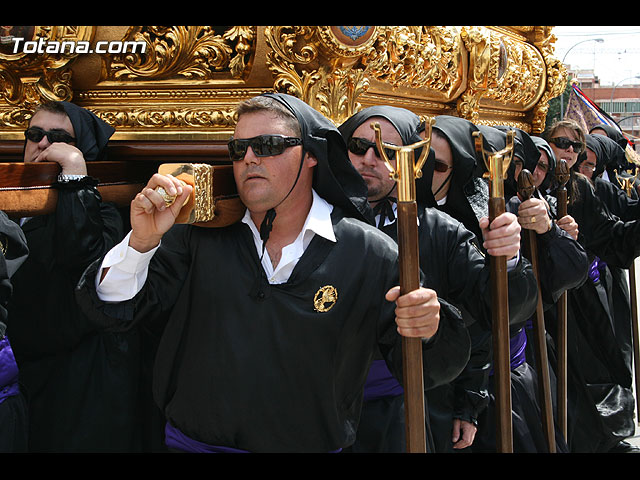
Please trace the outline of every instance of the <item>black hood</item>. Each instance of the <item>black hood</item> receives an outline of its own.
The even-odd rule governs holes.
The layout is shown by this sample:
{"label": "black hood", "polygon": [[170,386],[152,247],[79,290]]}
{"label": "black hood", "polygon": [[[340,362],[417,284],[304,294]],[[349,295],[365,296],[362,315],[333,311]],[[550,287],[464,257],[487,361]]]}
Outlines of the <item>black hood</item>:
{"label": "black hood", "polygon": [[[397,130],[401,138],[404,145],[411,145],[419,142],[423,140],[420,134],[421,122],[419,117],[411,111],[403,108],[385,105],[368,107],[353,115],[340,126],[339,130],[344,139],[345,143],[349,142],[355,130],[369,119],[375,117],[380,117],[389,121]],[[416,180],[416,193],[417,201],[421,203],[436,204],[432,201],[431,186],[431,181],[433,169],[433,152],[430,150],[430,155],[424,165],[422,171],[423,174],[421,178]],[[422,152],[422,148],[417,148],[414,153],[416,160]]]}
{"label": "black hood", "polygon": [[349,161],[346,145],[341,134],[333,123],[320,113],[298,98],[290,95],[278,93],[267,93],[263,95],[273,98],[289,109],[297,118],[300,126],[304,149],[315,157],[317,161],[314,175],[313,188],[319,195],[333,205],[341,207],[347,215],[366,221],[372,218],[371,210],[367,198],[367,187],[365,182]]}
{"label": "black hood", "polygon": [[544,138],[537,136],[531,136],[531,140],[532,140],[539,150],[541,150],[545,152],[548,158],[549,166],[546,176],[539,188],[542,192],[546,192],[550,188],[553,183],[557,161],[554,153],[552,149],[548,143]]}
{"label": "black hood", "polygon": [[83,152],[85,161],[105,160],[106,156],[106,148],[109,138],[115,133],[115,129],[99,118],[93,112],[69,102],[60,102],[69,118],[73,126],[76,139],[76,147]]}
{"label": "black hood", "polygon": [[435,124],[432,130],[436,130],[445,137],[451,148],[453,159],[453,172],[451,180],[451,188],[456,188],[463,189],[473,179],[478,164],[476,154],[475,145],[474,132],[478,131],[478,127],[470,121],[459,117],[445,115],[435,116]]}
{"label": "black hood", "polygon": [[629,144],[627,138],[616,128],[610,125],[606,124],[601,124],[591,128],[588,134],[592,134],[594,129],[600,129],[606,132],[606,136],[610,138],[616,142],[624,151]]}
{"label": "black hood", "polygon": [[596,159],[596,167],[593,176],[594,179],[602,174],[605,170],[608,172],[610,179],[615,179],[615,174],[614,169],[621,173],[626,167],[627,163],[624,149],[614,140],[606,136],[598,134],[586,134],[586,142],[587,148],[594,152]]}

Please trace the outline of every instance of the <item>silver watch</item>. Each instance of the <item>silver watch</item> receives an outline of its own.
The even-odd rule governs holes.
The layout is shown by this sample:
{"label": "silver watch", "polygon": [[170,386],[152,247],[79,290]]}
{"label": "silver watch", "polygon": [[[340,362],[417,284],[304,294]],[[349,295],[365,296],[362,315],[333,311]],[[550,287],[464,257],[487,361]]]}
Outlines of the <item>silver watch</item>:
{"label": "silver watch", "polygon": [[75,174],[62,174],[62,173],[58,175],[57,180],[60,183],[67,183],[67,182],[80,180],[87,177],[87,175]]}

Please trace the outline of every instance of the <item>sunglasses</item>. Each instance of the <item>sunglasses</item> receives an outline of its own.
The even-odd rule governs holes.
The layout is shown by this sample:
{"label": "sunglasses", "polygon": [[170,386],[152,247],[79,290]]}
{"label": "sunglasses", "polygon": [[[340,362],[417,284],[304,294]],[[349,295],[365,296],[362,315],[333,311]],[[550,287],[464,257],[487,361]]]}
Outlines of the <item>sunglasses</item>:
{"label": "sunglasses", "polygon": [[228,143],[229,154],[232,161],[240,161],[245,157],[248,147],[251,147],[254,154],[258,157],[263,157],[274,156],[282,154],[287,148],[295,146],[302,145],[302,141],[300,138],[277,135],[261,135],[252,138],[244,139],[231,139]]}
{"label": "sunglasses", "polygon": [[[373,148],[375,154],[378,158],[382,158],[377,147],[377,143],[369,141],[363,138],[354,137],[349,140],[348,144],[348,148],[350,152],[356,155],[363,155],[371,148]],[[395,157],[396,151],[389,148],[385,148],[384,150],[388,159],[392,161]]]}
{"label": "sunglasses", "polygon": [[571,145],[575,153],[581,153],[584,147],[583,142],[575,141],[565,137],[555,137],[548,140],[559,148],[564,149],[568,149]]}
{"label": "sunglasses", "polygon": [[46,131],[39,127],[34,126],[27,129],[24,133],[26,139],[37,143],[41,141],[43,137],[47,137],[48,141],[51,143],[61,142],[62,143],[70,143],[76,140],[72,135],[65,131],[61,129],[55,129]]}
{"label": "sunglasses", "polygon": [[450,166],[443,162],[438,160],[434,160],[434,169],[435,171],[443,173],[448,171],[450,169],[454,167]]}

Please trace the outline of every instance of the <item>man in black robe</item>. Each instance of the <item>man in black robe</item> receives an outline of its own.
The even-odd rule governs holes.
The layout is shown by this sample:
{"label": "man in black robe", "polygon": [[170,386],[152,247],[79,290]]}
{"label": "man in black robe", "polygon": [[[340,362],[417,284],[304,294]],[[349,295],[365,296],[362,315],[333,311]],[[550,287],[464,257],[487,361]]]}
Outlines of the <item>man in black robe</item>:
{"label": "man in black robe", "polygon": [[[332,452],[348,447],[355,439],[367,370],[378,347],[396,376],[402,378],[401,334],[423,338],[425,385],[429,387],[449,381],[459,373],[468,358],[468,341],[459,333],[465,329],[458,311],[436,296],[432,290],[422,288],[398,298],[397,247],[393,241],[363,221],[369,213],[364,182],[350,164],[342,137],[331,122],[299,99],[284,94],[266,94],[240,105],[235,133],[229,145],[238,192],[247,209],[243,220],[225,228],[205,228],[174,224],[175,216],[192,189],[169,176],[155,175],[131,204],[131,232],[122,244],[86,271],[77,297],[98,323],[115,326],[168,315],[155,366],[154,394],[167,419],[167,444],[176,451]],[[159,185],[178,197],[169,208],[154,188]]]}
{"label": "man in black robe", "polygon": [[[583,283],[587,276],[588,262],[586,252],[574,238],[553,222],[551,208],[537,188],[527,200],[523,201],[518,192],[518,178],[523,168],[536,173],[532,180],[544,183],[545,177],[542,171],[537,171],[542,153],[532,138],[524,131],[510,127],[493,127],[478,125],[489,150],[500,151],[506,147],[506,132],[514,131],[513,157],[505,181],[506,210],[518,215],[518,219],[526,236],[531,231],[535,232],[535,243],[537,247],[537,266],[543,310],[548,310],[555,305],[562,293]],[[543,430],[536,365],[538,361],[535,355],[535,337],[531,337],[532,319],[511,325],[511,372],[514,451],[522,453],[548,452],[548,443]],[[494,430],[489,421],[479,436],[478,451],[495,451]],[[555,442],[556,452],[566,452],[568,448],[561,432],[556,430]],[[543,170],[549,170],[548,159]],[[552,400],[556,398],[555,392],[551,393]],[[487,413],[492,414],[492,403]],[[551,166],[556,162],[552,158]]]}
{"label": "man in black robe", "polygon": [[5,212],[0,212],[0,453],[23,453],[28,451],[28,419],[26,398],[20,385],[19,369],[16,362],[9,338],[6,334],[7,306],[13,290],[11,279],[14,274],[27,258],[28,250],[24,234],[17,224],[9,219]]}
{"label": "man in black robe", "polygon": [[54,213],[16,220],[21,224],[31,254],[12,279],[14,290],[8,309],[7,332],[12,342],[29,406],[29,451],[36,452],[124,452],[133,450],[137,391],[137,342],[134,332],[123,334],[96,329],[80,311],[75,300],[75,287],[84,269],[124,237],[122,218],[115,206],[103,202],[96,186],[98,180],[87,175],[86,163],[104,158],[105,148],[114,129],[87,110],[67,102],[45,103],[35,112],[25,133],[24,162],[57,162],[62,169],[57,182],[58,200]]}
{"label": "man in black robe", "polygon": [[[444,298],[458,306],[464,313],[466,323],[479,331],[491,331],[490,263],[476,245],[478,239],[458,221],[433,207],[430,180],[435,169],[443,169],[430,155],[424,167],[424,174],[417,182],[420,264],[426,279],[426,284]],[[358,112],[339,127],[348,145],[350,159],[367,183],[369,201],[376,213],[377,227],[397,241],[396,205],[396,182],[389,177],[388,171],[378,153],[371,124],[375,122],[380,125],[383,142],[396,145],[410,145],[421,141],[419,117],[406,109],[388,106],[373,106]],[[430,425],[435,452],[447,452],[467,447],[472,443],[477,415],[486,399],[486,392],[475,383],[471,385],[472,372],[470,367],[452,383],[426,392]],[[368,421],[362,422],[353,451],[378,452],[397,452],[403,449],[403,425],[402,390],[383,363],[379,360],[373,364],[368,379],[367,400],[363,413]],[[514,215],[506,214],[494,222],[503,226],[494,230],[484,230],[483,239],[493,254],[515,258],[509,273],[510,316],[513,321],[526,318],[535,310],[536,292],[535,280],[528,262],[516,260],[520,244],[520,228]],[[492,244],[500,245],[500,250],[493,250]]]}

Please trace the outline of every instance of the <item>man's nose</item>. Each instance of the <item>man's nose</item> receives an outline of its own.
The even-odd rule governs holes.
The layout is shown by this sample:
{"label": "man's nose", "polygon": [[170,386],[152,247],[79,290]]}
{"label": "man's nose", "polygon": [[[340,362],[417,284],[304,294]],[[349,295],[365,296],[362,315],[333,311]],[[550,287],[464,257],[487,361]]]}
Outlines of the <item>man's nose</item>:
{"label": "man's nose", "polygon": [[261,162],[261,157],[258,157],[254,152],[251,146],[247,146],[247,149],[245,153],[244,158],[245,163],[255,163],[257,164]]}
{"label": "man's nose", "polygon": [[364,163],[370,166],[374,166],[381,160],[376,153],[375,149],[373,147],[369,147],[366,151],[363,156],[363,163]]}

